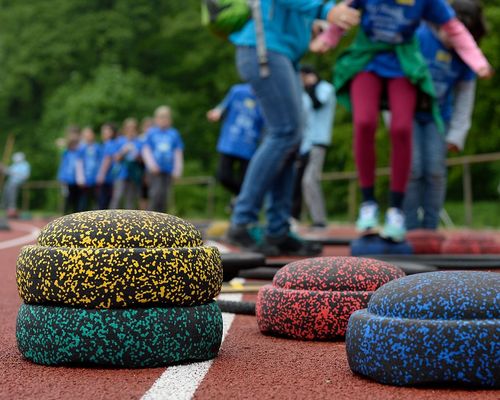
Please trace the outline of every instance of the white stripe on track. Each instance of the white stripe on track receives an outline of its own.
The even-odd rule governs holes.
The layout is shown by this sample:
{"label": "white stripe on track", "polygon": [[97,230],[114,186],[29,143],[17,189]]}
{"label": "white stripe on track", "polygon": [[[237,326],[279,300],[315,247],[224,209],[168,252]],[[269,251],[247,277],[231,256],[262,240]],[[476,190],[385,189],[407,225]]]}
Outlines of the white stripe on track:
{"label": "white stripe on track", "polygon": [[[155,383],[151,389],[142,397],[142,400],[190,400],[208,372],[214,360],[204,362],[179,366],[169,367]],[[234,314],[223,313],[223,335],[222,342],[223,342],[235,318]],[[219,299],[230,301],[241,301],[243,294],[228,294],[219,296]]]}
{"label": "white stripe on track", "polygon": [[230,253],[231,251],[228,247],[221,243],[216,241],[208,240],[205,243],[205,245],[210,246],[216,247],[219,249],[220,253]]}
{"label": "white stripe on track", "polygon": [[40,232],[40,229],[32,225],[24,226],[20,225],[17,229],[30,232],[30,233],[24,236],[17,238],[0,242],[0,250],[3,250],[24,245],[34,242],[37,238]]}

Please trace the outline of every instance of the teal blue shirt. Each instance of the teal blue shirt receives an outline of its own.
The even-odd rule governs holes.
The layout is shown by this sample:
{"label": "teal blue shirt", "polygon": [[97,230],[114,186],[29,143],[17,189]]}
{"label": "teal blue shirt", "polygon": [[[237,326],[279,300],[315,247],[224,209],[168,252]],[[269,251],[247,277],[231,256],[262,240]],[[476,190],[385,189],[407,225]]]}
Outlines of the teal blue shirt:
{"label": "teal blue shirt", "polygon": [[[307,50],[310,42],[313,22],[316,19],[326,19],[328,13],[335,3],[332,1],[325,3],[321,0],[261,0],[264,27],[267,49],[285,55],[294,63],[298,62]],[[256,46],[255,23],[251,19],[240,32],[235,33],[230,36],[230,40],[237,46]]]}

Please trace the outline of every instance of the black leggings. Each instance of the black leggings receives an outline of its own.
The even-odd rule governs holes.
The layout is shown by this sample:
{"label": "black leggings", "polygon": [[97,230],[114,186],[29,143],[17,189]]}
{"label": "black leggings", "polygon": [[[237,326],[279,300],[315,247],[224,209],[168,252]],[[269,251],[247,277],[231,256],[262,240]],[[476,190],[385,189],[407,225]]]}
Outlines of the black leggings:
{"label": "black leggings", "polygon": [[237,196],[240,192],[241,188],[249,162],[248,160],[237,157],[221,154],[220,156],[217,174],[217,178],[222,185],[232,193]]}

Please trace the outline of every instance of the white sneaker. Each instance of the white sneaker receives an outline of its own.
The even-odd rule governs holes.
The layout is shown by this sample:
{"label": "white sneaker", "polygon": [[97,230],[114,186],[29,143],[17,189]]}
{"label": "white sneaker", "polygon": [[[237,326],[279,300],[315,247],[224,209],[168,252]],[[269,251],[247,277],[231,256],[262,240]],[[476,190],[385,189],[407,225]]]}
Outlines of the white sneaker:
{"label": "white sneaker", "polygon": [[356,222],[356,226],[357,230],[362,232],[378,228],[378,218],[379,212],[378,203],[371,201],[363,202],[360,207],[358,220]]}
{"label": "white sneaker", "polygon": [[406,235],[405,218],[404,214],[402,210],[397,208],[389,208],[386,213],[385,222],[381,235],[383,237],[398,242],[404,241]]}

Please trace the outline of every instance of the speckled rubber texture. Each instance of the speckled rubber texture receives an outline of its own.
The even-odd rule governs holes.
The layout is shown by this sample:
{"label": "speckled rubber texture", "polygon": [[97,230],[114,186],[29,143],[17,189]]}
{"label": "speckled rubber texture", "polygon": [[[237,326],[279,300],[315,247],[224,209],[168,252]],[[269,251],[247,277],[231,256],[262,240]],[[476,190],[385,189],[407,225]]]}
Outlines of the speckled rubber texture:
{"label": "speckled rubber texture", "polygon": [[432,230],[418,229],[420,230],[413,230],[408,232],[406,238],[408,242],[412,247],[415,254],[440,254],[441,252],[442,245],[446,238],[443,234]]}
{"label": "speckled rubber texture", "polygon": [[373,292],[382,285],[392,280],[406,275],[398,268],[386,263],[374,260],[346,257],[332,257],[302,260],[285,266],[275,276],[272,285],[266,286],[259,291],[256,308],[257,321],[261,332],[303,340],[335,340],[343,337],[351,314],[355,311],[366,307]]}
{"label": "speckled rubber texture", "polygon": [[351,256],[358,256],[380,255],[389,254],[395,254],[404,255],[413,254],[413,249],[407,241],[395,243],[384,239],[377,235],[368,235],[352,241],[351,244]]}
{"label": "speckled rubber texture", "polygon": [[222,316],[217,303],[213,302],[206,305],[188,308],[161,308],[114,310],[87,310],[36,305],[22,305],[17,318],[17,338],[19,350],[25,358],[41,365],[62,365],[73,364],[90,366],[94,365],[133,368],[160,367],[190,361],[204,361],[216,357],[222,340]]}
{"label": "speckled rubber texture", "polygon": [[36,246],[27,246],[22,250],[17,262],[17,283],[20,296],[28,304],[55,304],[86,308],[120,308],[150,305],[175,306],[188,306],[205,304],[211,301],[219,294],[222,284],[222,271],[219,251],[215,247],[141,249],[75,248],[51,248]]}
{"label": "speckled rubber texture", "polygon": [[179,218],[167,214],[145,211],[121,210],[105,210],[103,211],[92,211],[68,215],[57,219],[48,224],[41,232],[38,239],[38,245],[48,247],[129,248],[165,248],[198,247],[203,245],[201,234],[193,225]]}
{"label": "speckled rubber texture", "polygon": [[500,242],[498,242],[494,236],[486,234],[474,233],[468,233],[470,234],[456,235],[449,238],[443,243],[441,250],[443,254],[500,254]]}
{"label": "speckled rubber texture", "polygon": [[349,365],[354,372],[364,375],[382,383],[400,386],[439,383],[458,383],[473,386],[500,387],[500,296],[500,274],[479,272],[437,272],[416,275],[388,283],[373,295],[367,310],[358,311],[351,316],[346,336],[346,342]]}

